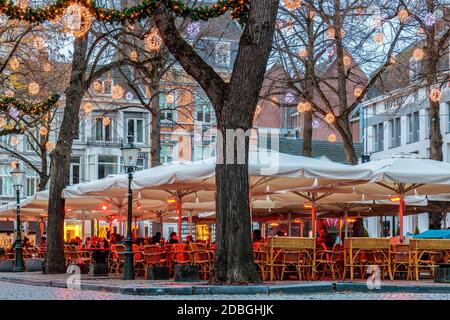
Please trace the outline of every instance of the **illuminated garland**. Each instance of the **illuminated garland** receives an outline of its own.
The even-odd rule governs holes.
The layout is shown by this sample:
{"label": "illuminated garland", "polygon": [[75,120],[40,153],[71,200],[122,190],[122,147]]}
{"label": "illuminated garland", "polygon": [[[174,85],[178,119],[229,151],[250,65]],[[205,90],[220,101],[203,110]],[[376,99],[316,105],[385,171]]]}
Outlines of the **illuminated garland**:
{"label": "illuminated garland", "polygon": [[35,103],[35,104],[27,102],[19,101],[17,98],[13,97],[0,96],[0,111],[7,112],[10,108],[14,108],[18,111],[20,115],[37,115],[39,116],[49,111],[55,107],[60,97],[60,94],[53,93],[51,96],[39,103]]}
{"label": "illuminated garland", "polygon": [[94,0],[58,0],[53,4],[45,7],[31,8],[32,7],[22,8],[16,5],[10,0],[0,0],[0,13],[4,14],[13,19],[41,23],[45,21],[51,21],[64,14],[64,10],[72,4],[77,3],[87,8],[93,17],[95,17],[98,21],[107,22],[133,23],[151,16],[152,12],[162,4],[168,8],[177,16],[190,19],[195,21],[202,20],[206,20],[220,16],[231,10],[231,17],[238,20],[245,24],[249,9],[249,0],[219,0],[214,4],[210,6],[197,6],[195,7],[189,6],[182,0],[143,0],[141,4],[131,7],[127,7],[121,10],[97,7]]}

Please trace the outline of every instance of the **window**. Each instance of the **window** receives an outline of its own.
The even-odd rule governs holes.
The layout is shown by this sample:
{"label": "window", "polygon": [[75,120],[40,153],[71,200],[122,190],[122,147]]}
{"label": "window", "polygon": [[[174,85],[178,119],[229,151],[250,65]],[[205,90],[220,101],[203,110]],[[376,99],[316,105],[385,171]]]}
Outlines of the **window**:
{"label": "window", "polygon": [[[169,93],[161,93],[160,96],[161,119],[164,122],[174,122],[177,120],[177,116],[176,111],[177,105],[176,92],[171,92]],[[174,101],[167,102],[167,95],[171,96],[171,99]]]}
{"label": "window", "polygon": [[31,196],[35,195],[37,187],[37,179],[35,178],[28,178],[27,176],[26,183],[26,194],[27,196]]}
{"label": "window", "polygon": [[93,86],[95,94],[100,95],[110,95],[111,91],[112,84],[111,73],[108,73],[107,75],[95,81],[94,82]]}
{"label": "window", "polygon": [[450,132],[450,103],[446,103],[447,119],[447,132]]}
{"label": "window", "polygon": [[170,162],[174,161],[173,160],[174,144],[161,144],[161,161],[163,163]]}
{"label": "window", "polygon": [[374,144],[373,148],[374,152],[379,152],[384,150],[384,125],[383,123],[379,123],[379,124],[373,126],[373,138]]}
{"label": "window", "polygon": [[117,174],[118,172],[118,168],[117,157],[113,156],[98,156],[98,179],[101,179],[111,174]]}
{"label": "window", "polygon": [[215,63],[220,67],[226,68],[230,67],[231,54],[230,53],[230,43],[224,42],[218,42],[215,47],[214,53]]}
{"label": "window", "polygon": [[127,118],[127,136],[131,136],[135,139],[132,140],[137,143],[143,143],[144,141],[144,120],[142,119],[133,119],[129,118],[128,120]]}
{"label": "window", "polygon": [[203,123],[210,123],[215,122],[215,116],[214,111],[210,102],[207,96],[202,92],[197,92],[195,95],[195,102],[196,108],[195,121]]}
{"label": "window", "polygon": [[12,170],[11,166],[5,165],[1,165],[0,168],[0,195],[7,196],[12,196],[13,194],[13,188],[12,179],[10,173]]}
{"label": "window", "polygon": [[80,179],[80,157],[79,157],[76,156],[71,158],[70,173],[69,171],[70,176],[69,177],[69,181],[70,185],[77,184],[81,182]]}
{"label": "window", "polygon": [[195,146],[194,149],[193,161],[197,161],[210,158],[212,157],[212,153],[211,146],[207,145],[208,146]]}
{"label": "window", "polygon": [[408,124],[408,143],[411,143],[419,141],[419,136],[420,130],[419,132],[420,127],[419,120],[419,112],[417,111],[407,116]]}
{"label": "window", "polygon": [[430,121],[429,112],[429,108],[426,108],[425,111],[425,117],[424,115],[425,121],[425,139],[429,139],[430,127]]}
{"label": "window", "polygon": [[389,147],[392,148],[400,146],[401,142],[401,125],[400,118],[396,118],[389,121],[390,133],[390,143]]}
{"label": "window", "polygon": [[112,119],[110,124],[106,126],[106,125],[103,124],[103,117],[97,117],[95,120],[95,140],[98,141],[112,141]]}
{"label": "window", "polygon": [[80,134],[80,130],[81,122],[84,120],[80,118],[78,124],[75,129],[76,130],[75,133],[74,140],[80,141],[81,139]]}

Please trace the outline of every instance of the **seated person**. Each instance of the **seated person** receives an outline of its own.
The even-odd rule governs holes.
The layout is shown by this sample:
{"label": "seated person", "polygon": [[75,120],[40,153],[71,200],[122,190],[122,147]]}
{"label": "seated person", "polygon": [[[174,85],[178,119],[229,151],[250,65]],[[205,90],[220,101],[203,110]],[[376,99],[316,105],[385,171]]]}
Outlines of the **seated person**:
{"label": "seated person", "polygon": [[189,243],[194,242],[193,239],[192,235],[189,235],[185,238],[187,239],[183,242],[186,244],[191,244]]}
{"label": "seated person", "polygon": [[171,244],[176,244],[180,243],[178,241],[177,233],[175,232],[171,232],[170,235],[168,243]]}

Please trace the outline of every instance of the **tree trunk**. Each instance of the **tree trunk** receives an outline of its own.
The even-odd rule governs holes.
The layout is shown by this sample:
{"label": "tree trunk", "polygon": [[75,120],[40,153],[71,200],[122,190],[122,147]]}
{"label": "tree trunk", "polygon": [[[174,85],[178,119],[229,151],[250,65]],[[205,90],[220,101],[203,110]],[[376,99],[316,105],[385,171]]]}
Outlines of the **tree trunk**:
{"label": "tree trunk", "polygon": [[152,117],[151,122],[151,146],[150,150],[151,156],[151,167],[155,167],[161,164],[161,114],[160,110],[159,87],[159,82],[158,84],[154,82],[150,87],[151,93],[152,93],[151,110]]}
{"label": "tree trunk", "polygon": [[81,104],[85,91],[84,85],[85,63],[85,57],[87,49],[87,37],[75,39],[72,67],[70,82],[69,87],[66,93],[66,104],[57,143],[55,148],[51,153],[51,168],[48,213],[47,244],[46,251],[46,273],[64,273],[66,269],[63,244],[64,240],[65,201],[61,196],[62,191],[66,187],[70,168],[70,156],[72,144],[75,136],[79,121],[79,112]]}
{"label": "tree trunk", "polygon": [[303,138],[302,155],[306,157],[311,157],[312,155],[312,136],[313,132],[312,123],[312,111],[310,112],[305,112],[304,115],[303,134]]}
{"label": "tree trunk", "polygon": [[354,147],[352,134],[349,121],[347,120],[342,120],[338,118],[337,117],[335,126],[342,138],[344,150],[345,157],[348,164],[354,165],[358,163],[358,160]]}

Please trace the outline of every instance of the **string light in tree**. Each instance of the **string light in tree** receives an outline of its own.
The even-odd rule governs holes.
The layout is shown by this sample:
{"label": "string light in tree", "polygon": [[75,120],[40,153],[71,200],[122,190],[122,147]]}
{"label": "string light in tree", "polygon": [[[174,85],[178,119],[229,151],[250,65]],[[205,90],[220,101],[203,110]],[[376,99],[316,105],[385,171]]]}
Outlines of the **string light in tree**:
{"label": "string light in tree", "polygon": [[163,42],[158,30],[154,27],[150,30],[150,33],[146,36],[145,41],[146,46],[148,50],[153,51],[157,51],[161,49],[162,43]]}
{"label": "string light in tree", "polygon": [[430,99],[431,101],[437,103],[435,102],[440,102],[440,101],[442,97],[442,91],[436,88],[434,89],[432,89],[430,93]]}
{"label": "string light in tree", "polygon": [[0,117],[0,128],[2,129],[7,125],[7,121],[6,121],[5,117]]}
{"label": "string light in tree", "polygon": [[92,23],[92,16],[89,9],[79,4],[72,4],[65,9],[64,14],[62,19],[62,23],[65,29],[65,32],[71,33],[75,37],[79,38],[83,36],[90,30]]}
{"label": "string light in tree", "polygon": [[328,137],[328,142],[331,143],[335,143],[337,139],[336,135],[334,134],[330,134]]}
{"label": "string light in tree", "polygon": [[55,146],[55,144],[53,142],[49,141],[47,141],[45,145],[46,150],[51,152],[52,151],[54,150]]}
{"label": "string light in tree", "polygon": [[44,127],[40,127],[39,131],[40,135],[45,136],[48,134],[48,130],[47,128],[43,126]]}
{"label": "string light in tree", "polygon": [[336,31],[334,27],[329,27],[327,31],[327,35],[328,39],[334,39],[336,34]]}
{"label": "string light in tree", "polygon": [[359,87],[356,87],[354,90],[354,96],[357,98],[361,97],[362,93],[363,93],[363,89]]}
{"label": "string light in tree", "polygon": [[35,82],[31,82],[28,87],[28,90],[31,95],[35,96],[39,93],[40,89],[40,88],[39,84]]}
{"label": "string light in tree", "polygon": [[133,61],[138,61],[138,52],[135,50],[133,50],[130,54],[130,59]]}
{"label": "string light in tree", "polygon": [[90,114],[93,110],[94,108],[92,103],[86,103],[83,108],[83,109],[86,114]]}
{"label": "string light in tree", "polygon": [[129,101],[133,99],[133,97],[134,97],[132,92],[127,92],[125,96],[125,99]]}
{"label": "string light in tree", "polygon": [[104,116],[102,122],[104,126],[109,126],[111,123],[111,119],[109,117],[105,116],[105,118]]}
{"label": "string light in tree", "polygon": [[395,58],[394,57],[390,57],[389,62],[391,64],[395,64],[397,62]]}
{"label": "string light in tree", "polygon": [[343,59],[343,62],[345,66],[349,66],[351,64],[351,60],[350,56],[346,55],[345,55]]}
{"label": "string light in tree", "polygon": [[298,54],[301,59],[304,59],[308,57],[308,53],[307,49],[303,48],[301,49],[300,49]]}
{"label": "string light in tree", "polygon": [[332,124],[334,123],[336,119],[334,115],[331,113],[327,113],[326,117],[325,115],[325,120],[328,124]]}
{"label": "string light in tree", "polygon": [[400,9],[398,12],[399,21],[402,23],[404,23],[406,21],[409,16],[409,14],[407,10],[405,9]]}
{"label": "string light in tree", "polygon": [[378,44],[382,44],[384,40],[384,36],[383,33],[379,32],[377,32],[374,37],[375,42]]}
{"label": "string light in tree", "polygon": [[16,57],[12,57],[9,61],[8,63],[9,67],[12,71],[17,71],[20,67],[20,62],[18,58]]}
{"label": "string light in tree", "polygon": [[288,92],[285,96],[284,100],[285,102],[286,103],[291,104],[295,103],[295,97],[293,93],[292,92]]}
{"label": "string light in tree", "polygon": [[423,49],[421,48],[415,48],[413,51],[413,56],[416,61],[419,61],[423,59],[424,58],[424,54],[425,54]]}
{"label": "string light in tree", "polygon": [[111,95],[112,99],[117,100],[119,100],[123,98],[125,93],[124,89],[119,85],[114,85],[111,89]]}
{"label": "string light in tree", "polygon": [[29,0],[16,0],[16,5],[23,10],[24,10],[28,7],[29,3]]}
{"label": "string light in tree", "polygon": [[18,167],[19,161],[17,160],[15,160],[11,162],[11,166],[14,170],[15,169]]}
{"label": "string light in tree", "polygon": [[52,64],[49,62],[45,62],[47,63],[44,63],[43,67],[43,71],[46,72],[51,72],[53,67],[52,68]]}
{"label": "string light in tree", "polygon": [[302,0],[284,0],[284,4],[287,9],[291,11],[298,9],[301,6]]}
{"label": "string light in tree", "polygon": [[38,36],[35,36],[33,40],[33,44],[36,50],[40,51],[44,49],[45,47],[45,41],[42,37]]}
{"label": "string light in tree", "polygon": [[304,102],[300,102],[297,106],[297,111],[301,113],[308,112],[310,112],[312,110],[312,106],[310,102],[306,101]]}

